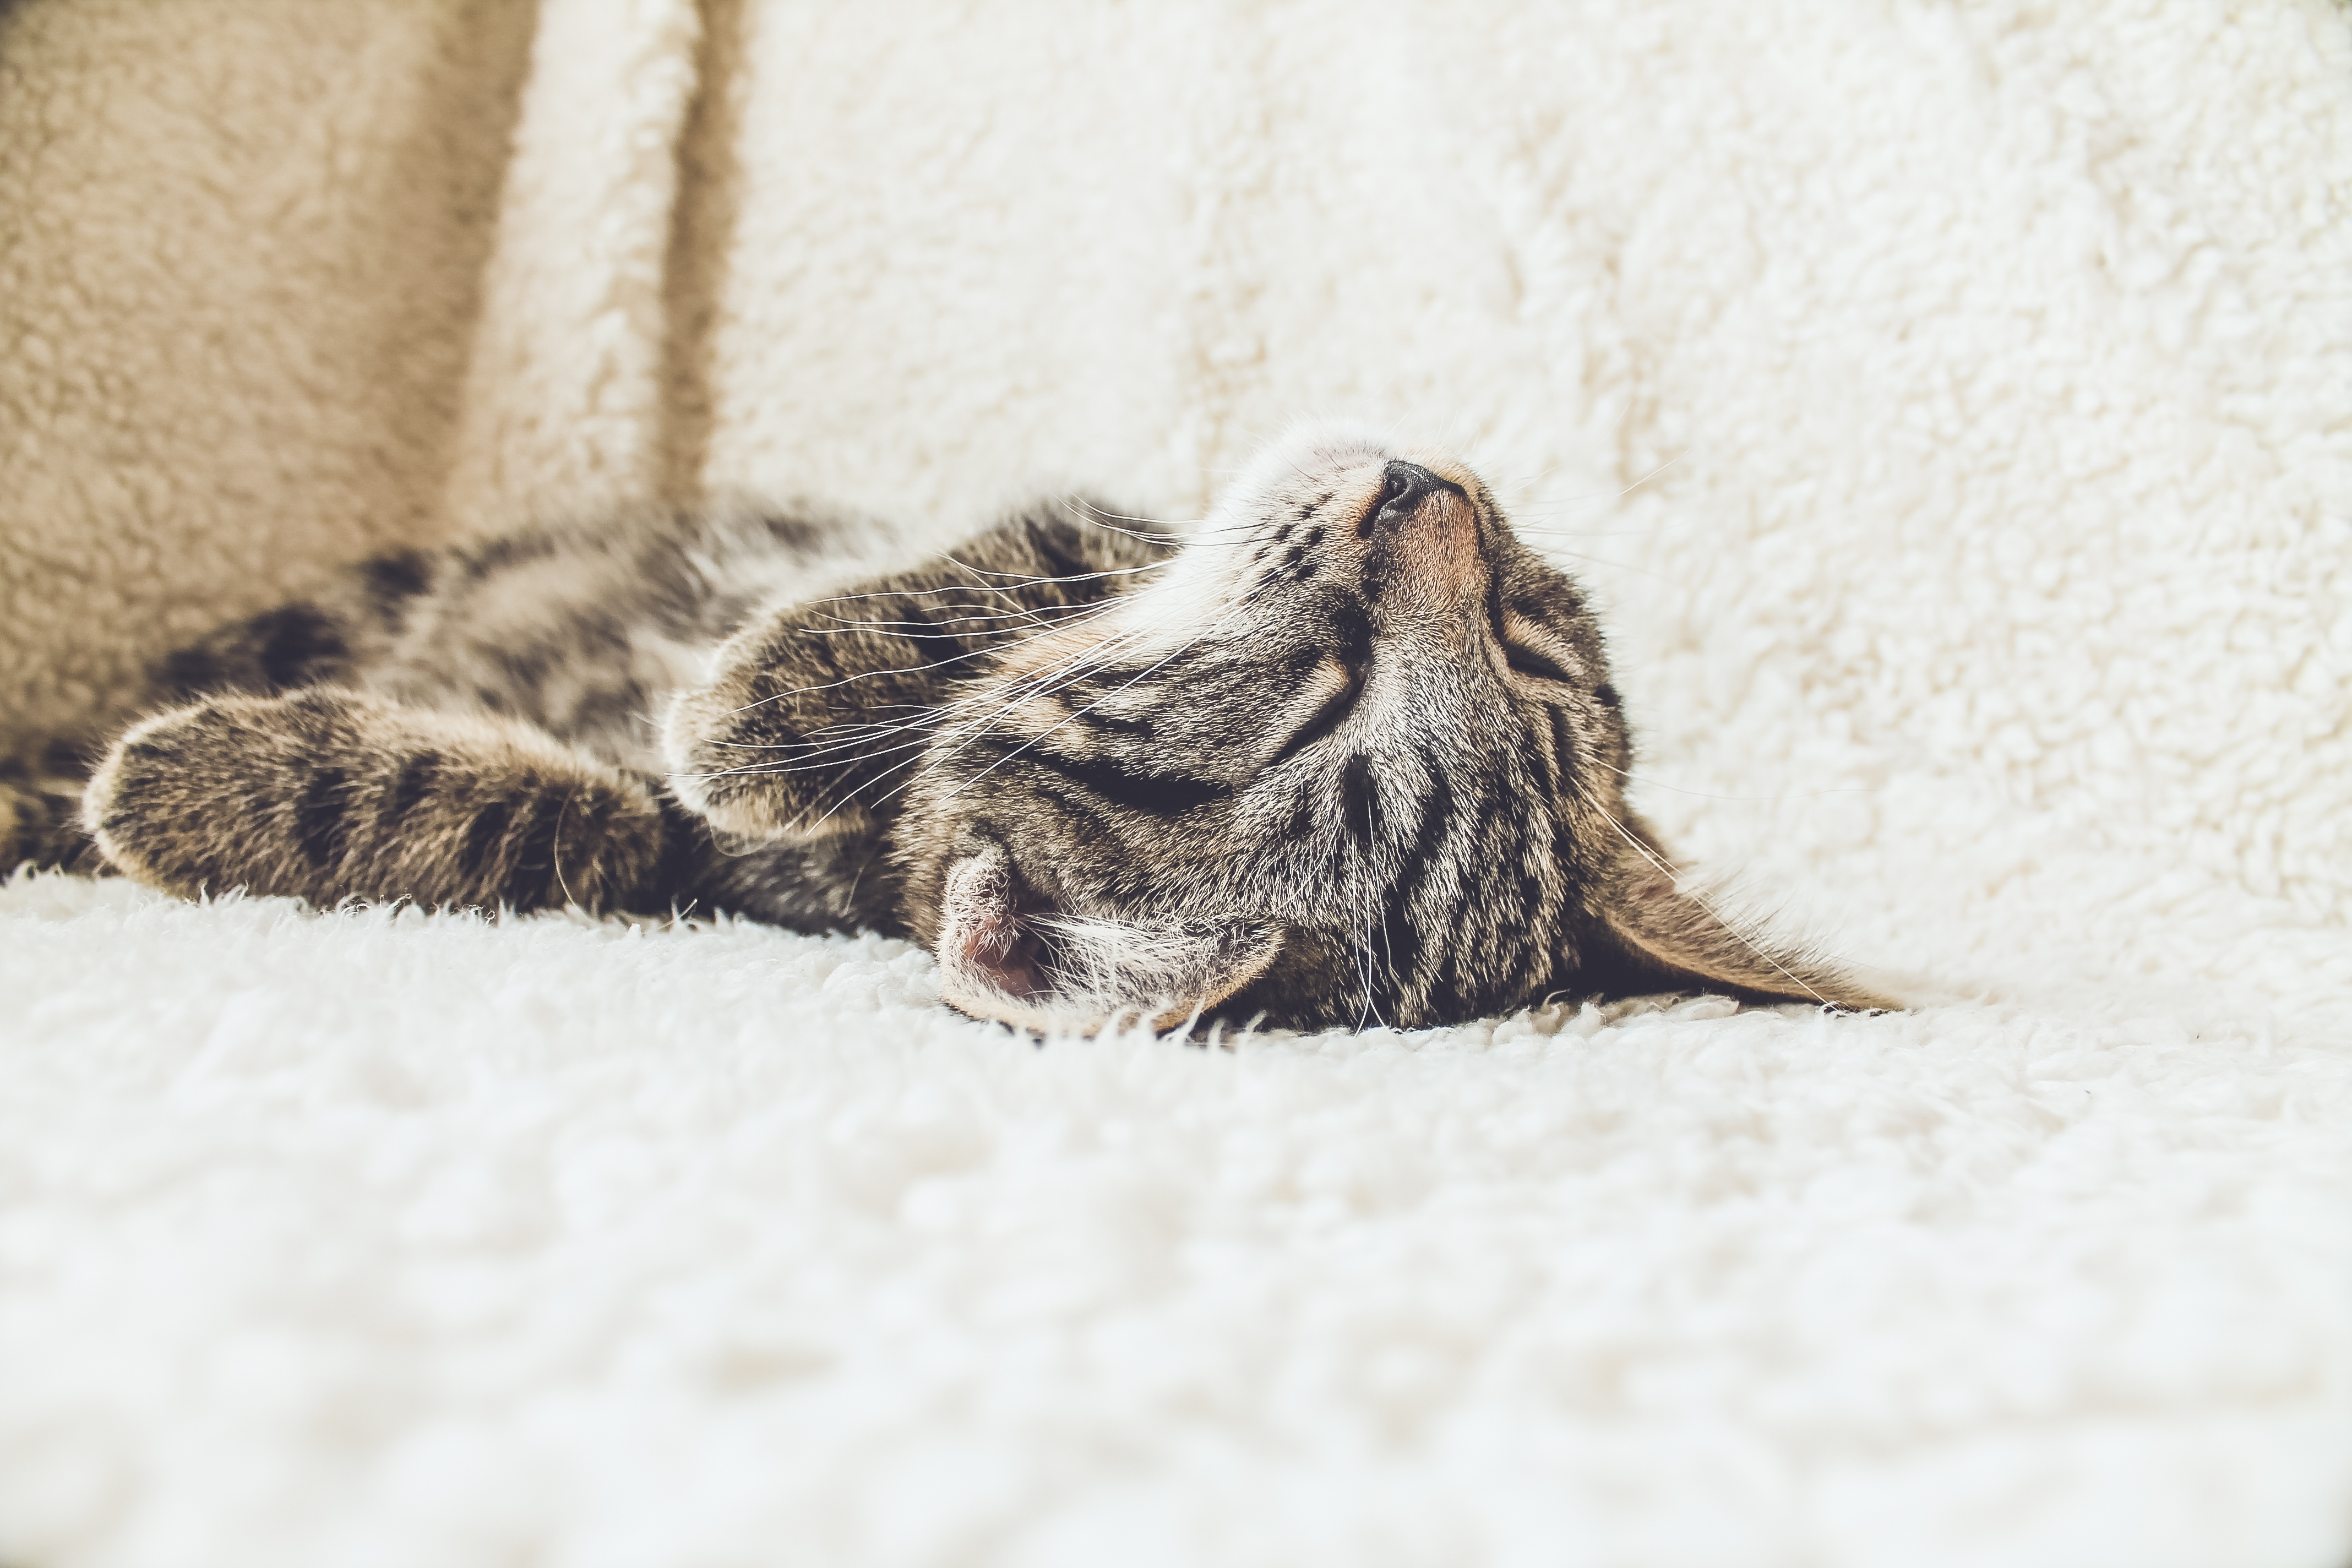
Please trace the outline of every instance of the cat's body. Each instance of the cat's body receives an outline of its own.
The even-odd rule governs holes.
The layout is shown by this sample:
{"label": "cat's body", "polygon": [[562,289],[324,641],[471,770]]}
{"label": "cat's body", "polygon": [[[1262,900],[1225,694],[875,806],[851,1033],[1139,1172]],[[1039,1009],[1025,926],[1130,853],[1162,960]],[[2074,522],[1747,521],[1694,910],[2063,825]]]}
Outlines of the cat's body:
{"label": "cat's body", "polygon": [[1627,734],[1595,629],[1572,584],[1521,549],[1476,476],[1443,457],[1414,464],[1364,438],[1320,433],[1276,452],[1181,543],[1110,528],[1079,506],[1042,508],[899,572],[842,571],[836,534],[812,521],[748,513],[633,519],[368,563],[329,594],[231,628],[164,667],[164,695],[196,699],[133,726],[100,765],[86,792],[85,825],[110,864],[161,887],[533,908],[726,910],[808,930],[863,927],[913,934],[939,953],[947,998],[971,1013],[1050,1030],[1225,1014],[1294,1025],[1450,1022],[1565,993],[1623,993],[1705,985],[1746,995],[1881,1005],[1833,972],[1764,948],[1675,889],[1664,854],[1623,803]]}
{"label": "cat's body", "polygon": [[[528,909],[566,905],[643,912],[724,910],[799,929],[905,931],[883,836],[869,830],[787,836],[715,834],[666,788],[660,714],[707,679],[721,647],[765,606],[793,605],[811,625],[792,668],[826,679],[850,669],[874,672],[858,696],[880,709],[895,666],[961,660],[1022,630],[986,574],[1027,580],[1093,573],[1107,550],[1139,560],[1161,553],[1048,508],[1004,521],[957,553],[962,566],[920,573],[948,635],[870,627],[856,603],[810,604],[872,579],[842,548],[872,526],[741,508],[722,513],[637,513],[505,535],[480,545],[370,560],[317,596],[236,624],[164,661],[158,681],[170,698],[205,700],[203,724],[172,711],[131,731],[103,766],[92,801],[126,797],[118,810],[92,806],[88,825],[111,864],[178,892],[243,886],[330,902],[350,895]],[[1026,591],[1040,605],[1070,597],[1052,584]]]}

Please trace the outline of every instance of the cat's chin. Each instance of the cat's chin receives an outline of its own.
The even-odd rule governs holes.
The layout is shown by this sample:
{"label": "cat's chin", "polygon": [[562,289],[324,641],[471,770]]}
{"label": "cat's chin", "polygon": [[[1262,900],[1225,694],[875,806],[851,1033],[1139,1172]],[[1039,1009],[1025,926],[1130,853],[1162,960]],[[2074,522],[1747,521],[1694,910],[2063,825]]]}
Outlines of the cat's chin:
{"label": "cat's chin", "polygon": [[1028,896],[1009,857],[1000,846],[990,844],[955,862],[946,875],[937,943],[943,1001],[966,1014],[1046,1035],[1088,1035],[1137,1026],[1160,1032],[1186,1026],[1244,989],[1265,971],[1282,949],[1282,930],[1270,922],[1175,921],[1132,922],[1061,913]]}

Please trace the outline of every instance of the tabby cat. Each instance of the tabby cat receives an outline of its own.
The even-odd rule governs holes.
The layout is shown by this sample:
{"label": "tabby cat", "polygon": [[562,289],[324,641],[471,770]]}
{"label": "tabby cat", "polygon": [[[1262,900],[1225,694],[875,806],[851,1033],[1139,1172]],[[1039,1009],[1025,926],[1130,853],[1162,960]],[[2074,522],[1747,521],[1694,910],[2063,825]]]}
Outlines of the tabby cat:
{"label": "tabby cat", "polygon": [[1485,484],[1454,458],[1321,429],[1276,446],[1182,539],[1123,531],[1071,506],[1019,514],[925,565],[826,585],[820,577],[839,532],[800,517],[735,513],[539,529],[484,544],[373,561],[322,597],[258,616],[169,660],[161,683],[182,702],[123,733],[89,779],[80,819],[107,863],[156,887],[534,909],[731,911],[804,930],[861,927],[913,935],[937,953],[945,999],[965,1013],[1050,1033],[1221,1017],[1292,1026],[1447,1024],[1565,995],[1696,989],[1866,1009],[1888,1005],[1832,969],[1730,927],[1678,886],[1669,857],[1624,800],[1629,733],[1595,625],[1576,585],[1520,544]]}

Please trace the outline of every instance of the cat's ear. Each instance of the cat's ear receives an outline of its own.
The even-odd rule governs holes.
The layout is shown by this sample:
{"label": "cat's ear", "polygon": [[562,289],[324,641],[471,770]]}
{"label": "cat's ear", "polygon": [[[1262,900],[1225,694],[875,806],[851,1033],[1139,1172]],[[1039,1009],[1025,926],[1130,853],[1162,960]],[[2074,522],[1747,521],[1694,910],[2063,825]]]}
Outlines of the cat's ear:
{"label": "cat's ear", "polygon": [[1139,1024],[1159,1031],[1181,1026],[1233,995],[1264,972],[1281,948],[1281,929],[1268,922],[1212,921],[1128,922],[1072,916],[1055,910],[1026,892],[1003,847],[990,844],[955,862],[946,875],[936,949],[945,1000],[961,1012],[1045,1033],[1087,1034]]}
{"label": "cat's ear", "polygon": [[1900,1010],[1904,1004],[1869,990],[1819,957],[1780,946],[1762,932],[1732,923],[1704,898],[1682,888],[1662,854],[1647,854],[1629,844],[1605,880],[1598,914],[1632,962],[1633,984],[1727,992],[1748,998],[1810,1002],[1853,1011]]}

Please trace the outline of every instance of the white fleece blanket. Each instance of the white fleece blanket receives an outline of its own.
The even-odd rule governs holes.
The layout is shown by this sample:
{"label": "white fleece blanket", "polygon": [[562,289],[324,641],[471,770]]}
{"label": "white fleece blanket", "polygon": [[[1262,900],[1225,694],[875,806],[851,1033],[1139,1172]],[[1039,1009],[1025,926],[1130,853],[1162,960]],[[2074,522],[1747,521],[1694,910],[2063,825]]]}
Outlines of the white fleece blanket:
{"label": "white fleece blanket", "polygon": [[1672,840],[1923,1005],[1870,1019],[1695,1003],[1567,1006],[1433,1034],[1031,1043],[940,1011],[928,956],[880,940],[169,900],[123,884],[25,875],[0,888],[0,1563],[9,1568],[733,1564],[1954,1564],[2343,1568],[2352,1551],[2352,16],[2332,4],[1609,3],[1523,7],[909,8],[544,1],[528,41],[432,5],[233,5],[232,49],[173,8],[25,1],[0,16],[0,463],[12,735],[103,707],[140,654],[373,545],[630,497],[814,493],[947,534],[1026,489],[1079,484],[1176,519],[1293,415],[1349,413],[1463,447],[1601,599],[1643,745],[1639,797]]}

